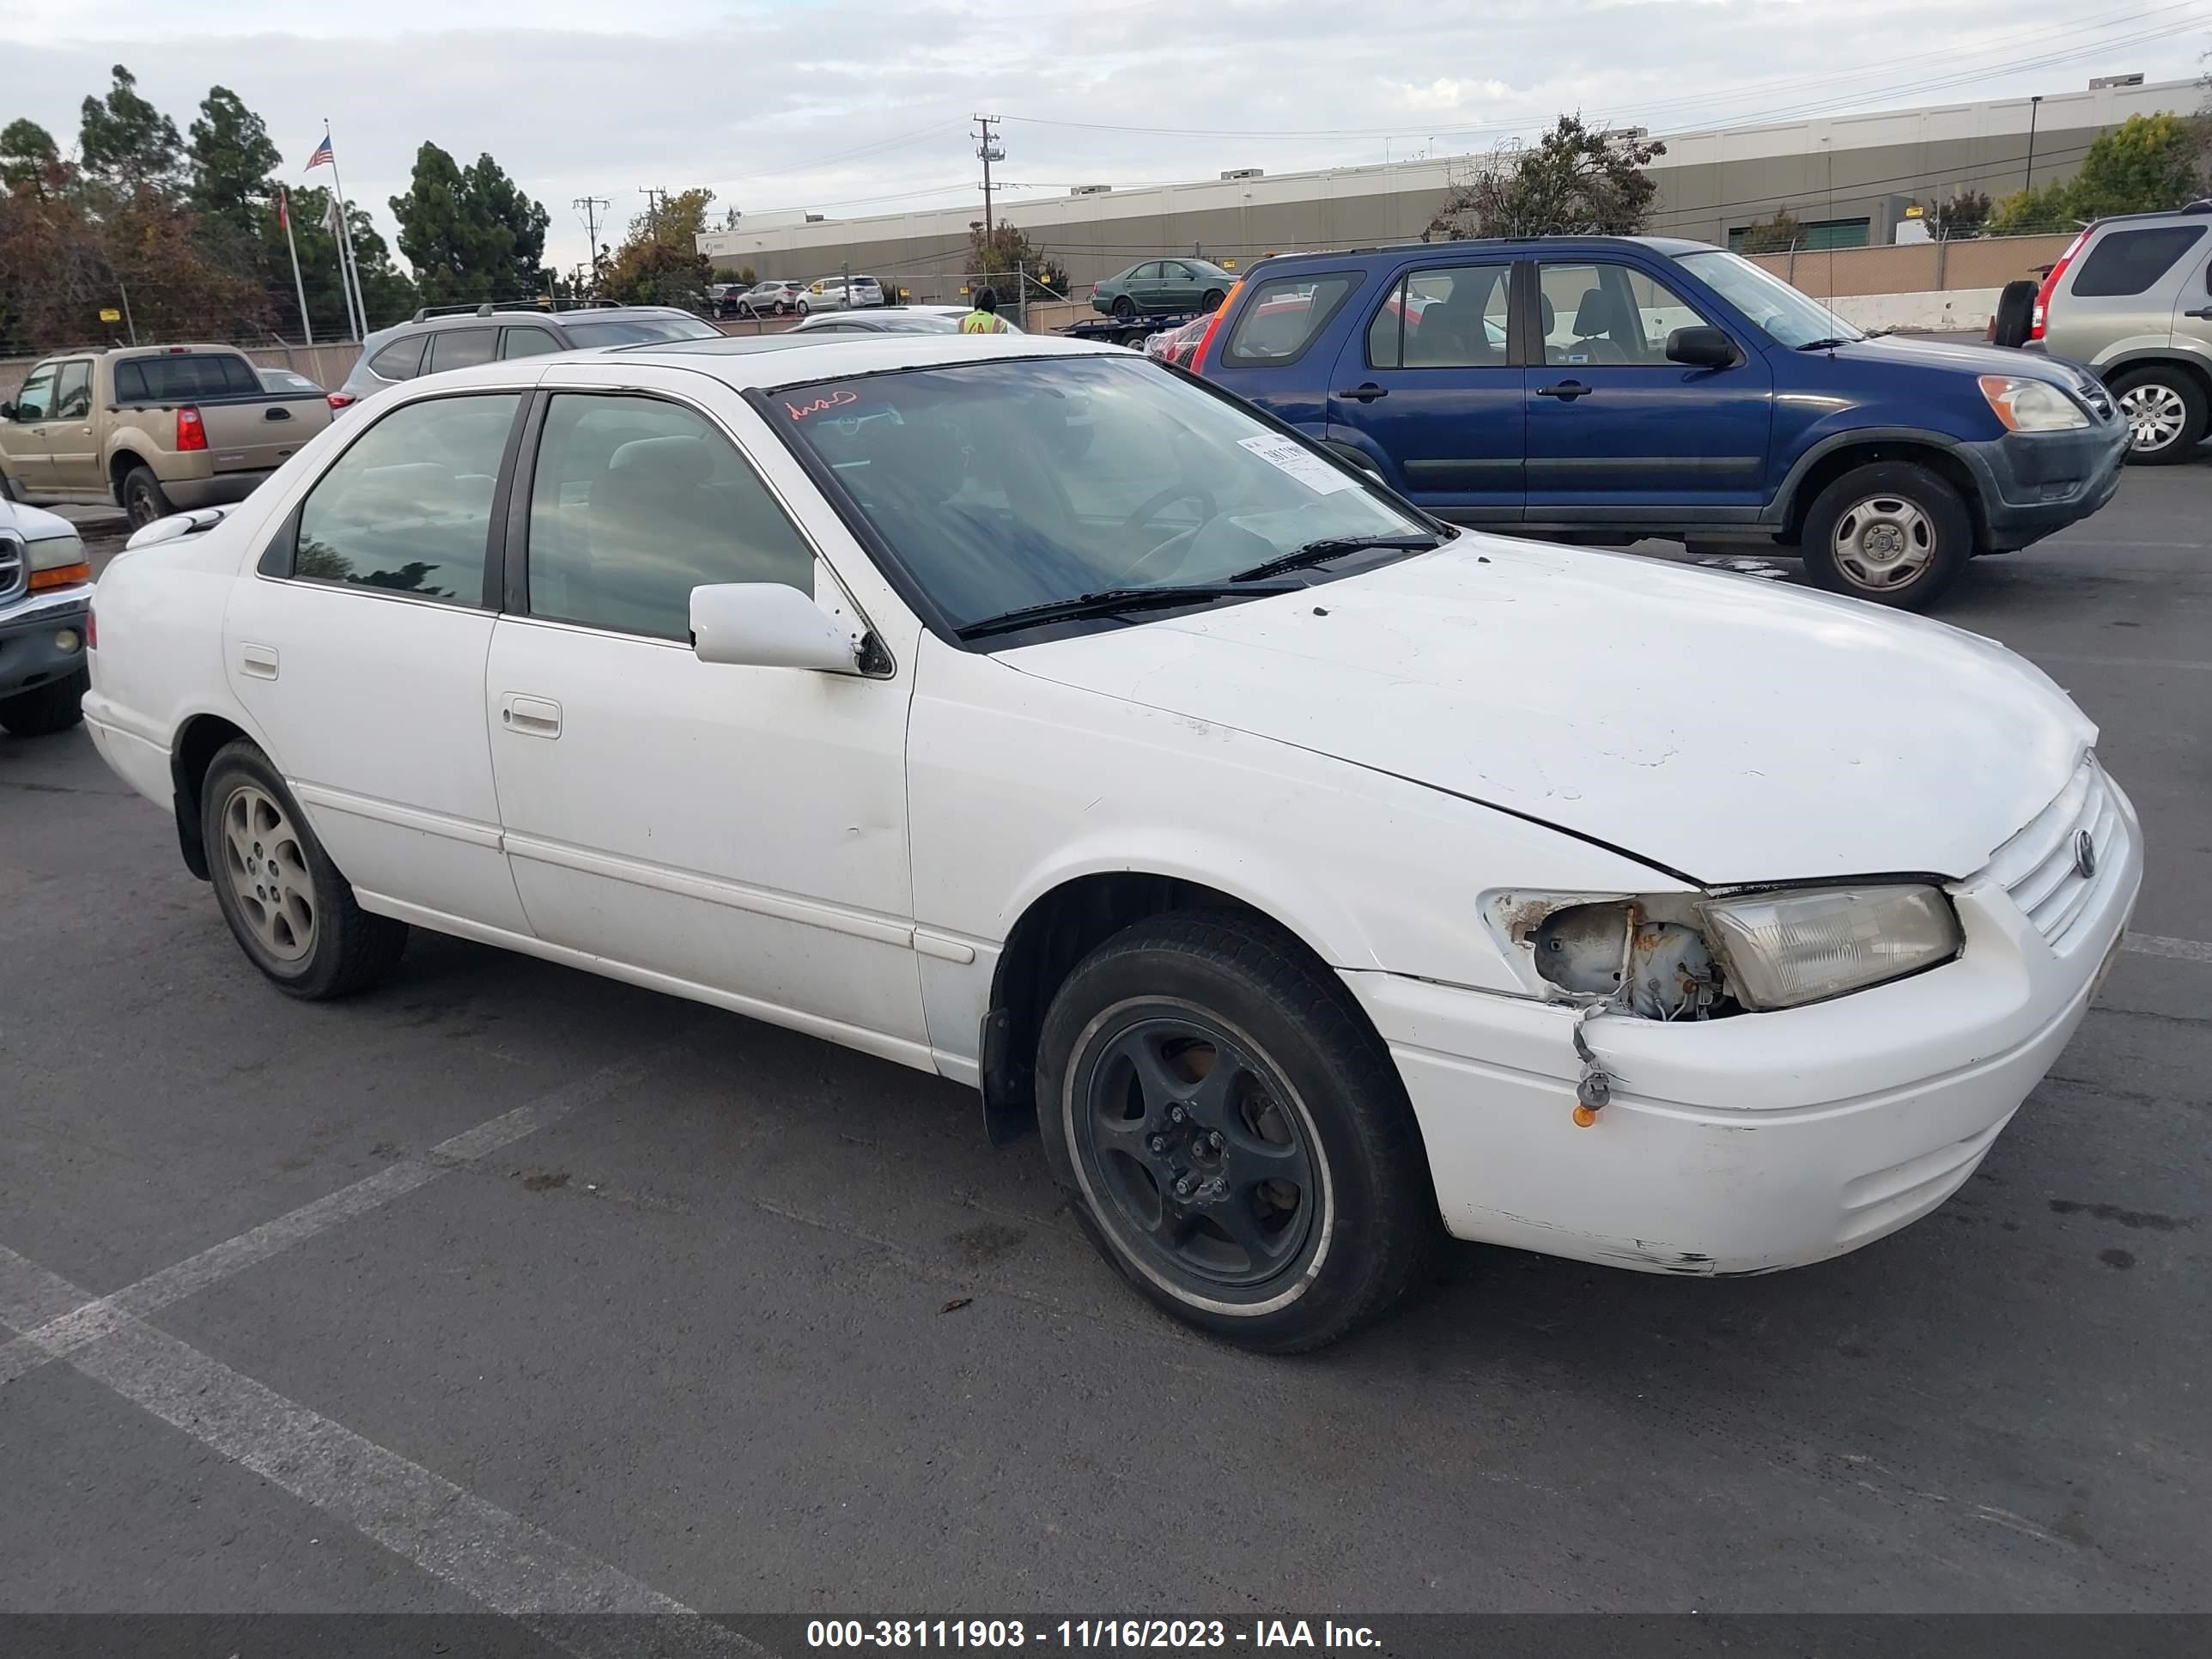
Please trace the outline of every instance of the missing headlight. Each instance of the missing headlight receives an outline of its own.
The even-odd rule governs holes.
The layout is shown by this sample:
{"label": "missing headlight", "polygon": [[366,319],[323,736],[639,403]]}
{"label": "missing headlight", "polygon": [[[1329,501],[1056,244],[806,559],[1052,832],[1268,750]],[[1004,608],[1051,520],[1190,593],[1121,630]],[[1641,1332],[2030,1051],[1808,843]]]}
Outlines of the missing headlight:
{"label": "missing headlight", "polygon": [[1719,967],[1699,930],[1687,922],[1652,918],[1642,904],[1631,901],[1610,901],[1573,906],[1553,912],[1527,937],[1541,977],[1577,998],[1609,1000],[1620,1011],[1654,1019],[1704,1018],[1739,1011]]}

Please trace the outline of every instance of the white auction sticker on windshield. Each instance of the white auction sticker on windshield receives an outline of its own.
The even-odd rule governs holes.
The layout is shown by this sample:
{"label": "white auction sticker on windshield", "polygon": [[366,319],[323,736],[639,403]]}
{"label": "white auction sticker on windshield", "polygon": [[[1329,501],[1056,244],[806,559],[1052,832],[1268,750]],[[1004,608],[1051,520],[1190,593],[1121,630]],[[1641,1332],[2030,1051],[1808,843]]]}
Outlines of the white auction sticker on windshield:
{"label": "white auction sticker on windshield", "polygon": [[1303,483],[1318,494],[1327,495],[1357,487],[1358,481],[1288,438],[1267,434],[1238,441],[1240,446]]}

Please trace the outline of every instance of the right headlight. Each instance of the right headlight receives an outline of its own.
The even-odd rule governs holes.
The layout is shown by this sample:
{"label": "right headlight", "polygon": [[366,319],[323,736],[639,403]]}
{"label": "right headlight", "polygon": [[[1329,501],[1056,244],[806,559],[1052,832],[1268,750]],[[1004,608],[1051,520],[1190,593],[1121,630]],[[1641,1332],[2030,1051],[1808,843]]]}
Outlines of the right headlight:
{"label": "right headlight", "polygon": [[2044,380],[1996,374],[1979,376],[1978,386],[1992,410],[2008,430],[2031,432],[2081,428],[2090,424],[2087,413],[2059,388]]}
{"label": "right headlight", "polygon": [[1788,890],[1706,901],[1698,906],[1709,944],[1721,958],[1735,998],[1749,1009],[1774,1010],[1817,1001],[1901,976],[1952,959],[1961,948],[1962,933],[1950,902],[1940,890],[1928,884]]}

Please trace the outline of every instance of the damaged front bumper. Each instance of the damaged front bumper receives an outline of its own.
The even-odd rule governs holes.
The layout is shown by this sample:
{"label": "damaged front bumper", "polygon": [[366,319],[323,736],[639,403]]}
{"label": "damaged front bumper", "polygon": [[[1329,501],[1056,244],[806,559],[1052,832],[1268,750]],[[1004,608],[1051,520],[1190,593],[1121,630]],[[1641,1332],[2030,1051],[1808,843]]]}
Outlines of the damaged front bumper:
{"label": "damaged front bumper", "polygon": [[1916,975],[1802,1007],[1700,1022],[1601,1018],[1584,1028],[1611,1080],[1610,1103],[1589,1128],[1576,1123],[1575,1008],[1372,971],[1343,975],[1391,1049],[1422,1129],[1443,1221],[1455,1237],[1650,1271],[1699,1273],[1760,1273],[1838,1256],[1930,1212],[1963,1183],[2079,1025],[2134,904],[2142,871],[2140,829],[2124,796],[2107,779],[2112,817],[2087,891],[2049,940],[2008,889],[2002,863],[1949,889],[1966,941],[1956,960]]}

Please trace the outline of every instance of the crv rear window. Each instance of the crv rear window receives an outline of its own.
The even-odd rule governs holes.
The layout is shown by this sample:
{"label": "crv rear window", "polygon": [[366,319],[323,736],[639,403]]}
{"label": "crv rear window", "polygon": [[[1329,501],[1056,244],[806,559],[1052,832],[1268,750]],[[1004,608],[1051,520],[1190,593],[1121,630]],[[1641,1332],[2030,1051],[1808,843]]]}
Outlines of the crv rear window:
{"label": "crv rear window", "polygon": [[396,381],[413,378],[419,373],[427,335],[416,335],[398,341],[385,348],[371,359],[369,367],[374,374],[384,380]]}
{"label": "crv rear window", "polygon": [[1238,316],[1223,354],[1223,362],[1237,367],[1270,367],[1287,365],[1300,357],[1363,278],[1358,272],[1274,277],[1259,283]]}
{"label": "crv rear window", "polygon": [[200,398],[264,395],[264,391],[252,366],[243,358],[227,355],[185,353],[120,362],[115,368],[116,393],[118,403],[175,403]]}
{"label": "crv rear window", "polygon": [[2140,295],[2148,290],[2204,233],[2202,225],[2112,231],[2090,250],[2069,290],[2075,297],[2107,297]]}

